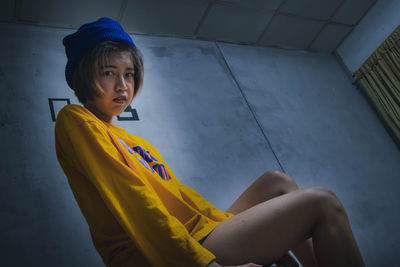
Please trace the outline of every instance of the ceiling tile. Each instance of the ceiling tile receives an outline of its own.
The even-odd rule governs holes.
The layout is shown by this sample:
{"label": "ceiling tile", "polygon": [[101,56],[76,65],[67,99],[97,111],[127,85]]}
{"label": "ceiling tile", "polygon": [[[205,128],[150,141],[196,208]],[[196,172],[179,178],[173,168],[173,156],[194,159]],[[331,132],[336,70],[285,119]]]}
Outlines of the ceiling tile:
{"label": "ceiling tile", "polygon": [[278,16],[274,16],[260,43],[261,45],[274,46],[286,48],[302,49],[306,49],[310,43],[315,37],[323,26],[323,23],[315,21],[288,16],[276,15]]}
{"label": "ceiling tile", "polygon": [[340,4],[343,0],[287,0],[282,6],[279,10],[280,12],[289,13],[301,16],[318,19],[325,20],[329,19],[336,9]]}
{"label": "ceiling tile", "polygon": [[333,17],[332,20],[336,22],[339,22],[347,24],[351,24],[355,25],[367,11],[376,1],[377,0],[348,0],[344,2],[344,3],[339,9]]}
{"label": "ceiling tile", "polygon": [[208,0],[197,1],[169,0],[171,1],[157,0],[150,0],[146,1],[136,0],[130,0],[127,5],[122,21],[128,31],[139,32],[151,34],[170,34],[177,35],[192,36],[204,13],[208,5]]}
{"label": "ceiling tile", "polygon": [[221,40],[244,43],[255,43],[262,33],[273,15],[273,11],[263,9],[259,10],[217,3],[213,5],[198,34],[199,37],[203,37],[207,39]]}
{"label": "ceiling tile", "polygon": [[97,19],[104,16],[116,19],[121,7],[122,0],[116,0],[112,1],[106,0],[70,0],[66,1],[60,0],[37,0],[33,1],[22,1],[21,13],[20,14],[21,19],[46,25],[61,26],[77,28],[83,24]]}
{"label": "ceiling tile", "polygon": [[283,1],[284,0],[267,0],[269,1],[263,0],[250,0],[252,1],[244,0],[217,0],[216,3],[229,4],[234,5],[240,7],[246,7],[256,9],[267,9],[274,10],[278,8],[279,6]]}
{"label": "ceiling tile", "polygon": [[311,46],[311,49],[320,52],[332,52],[343,39],[349,32],[352,28],[353,27],[341,25],[329,24],[322,31],[318,36]]}
{"label": "ceiling tile", "polygon": [[14,1],[12,0],[7,0],[5,1],[1,1],[0,6],[0,19],[3,20],[9,20],[13,19],[14,15]]}

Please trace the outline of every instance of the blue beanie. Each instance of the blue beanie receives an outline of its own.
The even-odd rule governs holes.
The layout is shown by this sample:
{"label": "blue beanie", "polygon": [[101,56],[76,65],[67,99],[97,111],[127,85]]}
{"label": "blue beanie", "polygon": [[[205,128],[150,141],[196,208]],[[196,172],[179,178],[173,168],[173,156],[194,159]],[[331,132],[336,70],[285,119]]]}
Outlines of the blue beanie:
{"label": "blue beanie", "polygon": [[97,44],[103,41],[109,40],[114,41],[123,41],[132,44],[135,48],[136,46],[129,35],[127,34],[119,23],[109,18],[104,17],[95,21],[83,25],[74,33],[67,36],[63,39],[63,44],[65,47],[65,51],[68,59],[65,70],[65,76],[68,84],[72,89],[72,74],[74,69],[85,53],[95,46]]}

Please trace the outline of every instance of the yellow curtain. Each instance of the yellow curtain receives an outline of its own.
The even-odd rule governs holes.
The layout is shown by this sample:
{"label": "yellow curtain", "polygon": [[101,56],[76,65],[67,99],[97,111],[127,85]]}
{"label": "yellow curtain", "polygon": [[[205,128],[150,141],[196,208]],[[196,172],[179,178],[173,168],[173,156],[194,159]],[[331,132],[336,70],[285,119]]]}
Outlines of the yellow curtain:
{"label": "yellow curtain", "polygon": [[369,98],[370,98],[377,111],[381,116],[389,128],[390,133],[397,145],[400,145],[400,26],[395,29],[395,30],[365,62],[354,74]]}

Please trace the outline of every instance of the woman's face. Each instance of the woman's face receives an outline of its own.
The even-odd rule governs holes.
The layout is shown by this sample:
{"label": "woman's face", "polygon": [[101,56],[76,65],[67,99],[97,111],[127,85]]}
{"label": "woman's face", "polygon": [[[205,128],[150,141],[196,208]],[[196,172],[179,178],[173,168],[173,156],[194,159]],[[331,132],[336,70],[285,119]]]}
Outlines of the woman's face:
{"label": "woman's face", "polygon": [[120,52],[108,55],[108,59],[106,64],[100,67],[99,71],[95,73],[94,78],[96,83],[100,86],[104,93],[99,96],[95,96],[93,100],[89,100],[85,103],[85,107],[92,111],[99,119],[112,124],[113,117],[121,114],[132,101],[133,100],[134,84],[134,66],[129,52]]}

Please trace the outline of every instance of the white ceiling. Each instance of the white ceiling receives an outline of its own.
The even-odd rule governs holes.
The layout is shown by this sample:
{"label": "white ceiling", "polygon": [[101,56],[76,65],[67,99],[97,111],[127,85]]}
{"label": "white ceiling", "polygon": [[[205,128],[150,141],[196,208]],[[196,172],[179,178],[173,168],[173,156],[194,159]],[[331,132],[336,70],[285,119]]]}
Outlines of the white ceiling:
{"label": "white ceiling", "polygon": [[119,21],[129,33],[141,33],[155,35],[184,37],[205,40],[215,40],[236,43],[324,52],[331,52],[335,50],[377,0],[67,0],[32,0],[28,1],[18,0],[1,0],[0,9],[0,21],[42,25],[67,28],[76,28],[85,23],[104,16],[110,17]]}

